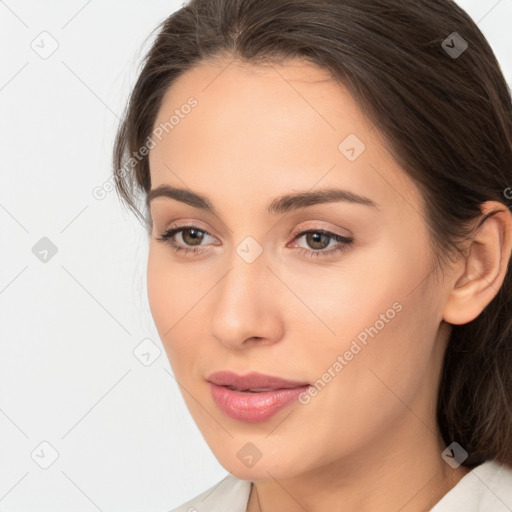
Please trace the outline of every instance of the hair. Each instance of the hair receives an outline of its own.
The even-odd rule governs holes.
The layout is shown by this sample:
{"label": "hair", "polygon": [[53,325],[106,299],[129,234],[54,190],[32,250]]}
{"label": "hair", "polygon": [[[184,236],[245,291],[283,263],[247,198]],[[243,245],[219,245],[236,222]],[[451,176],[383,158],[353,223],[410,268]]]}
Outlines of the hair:
{"label": "hair", "polygon": [[[157,35],[145,57],[117,133],[113,162],[116,192],[124,204],[149,227],[148,211],[143,213],[137,208],[138,194],[147,195],[151,187],[148,155],[134,159],[152,131],[164,94],[178,77],[203,61],[226,58],[255,65],[299,58],[331,72],[334,78],[347,87],[361,109],[379,131],[392,156],[417,185],[424,200],[429,239],[440,268],[471,239],[473,232],[497,209],[483,216],[480,205],[487,200],[498,201],[510,210],[512,175],[512,104],[510,91],[489,43],[469,15],[451,0],[256,0],[192,0],[159,24]],[[465,325],[453,325],[444,358],[437,399],[437,420],[444,443],[458,442],[469,454],[462,464],[470,468],[491,459],[512,465],[512,271],[508,263],[504,282],[496,295],[479,316]],[[457,32],[469,45],[460,56],[450,55],[442,43]]]}

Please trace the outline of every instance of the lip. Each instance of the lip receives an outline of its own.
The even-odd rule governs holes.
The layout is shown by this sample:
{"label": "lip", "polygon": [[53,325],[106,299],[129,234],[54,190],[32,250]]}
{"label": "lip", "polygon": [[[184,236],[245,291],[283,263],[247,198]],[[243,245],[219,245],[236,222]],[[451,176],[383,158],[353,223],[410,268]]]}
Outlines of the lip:
{"label": "lip", "polygon": [[305,382],[287,380],[277,377],[254,372],[244,375],[239,375],[230,371],[222,371],[211,374],[207,379],[211,394],[214,401],[221,411],[227,416],[237,420],[252,423],[264,421],[268,419],[284,408],[292,403],[309,387],[309,383]]}
{"label": "lip", "polygon": [[219,371],[211,374],[207,379],[211,383],[221,386],[231,386],[240,390],[266,388],[274,390],[281,389],[285,389],[301,387],[309,384],[308,382],[287,380],[277,377],[256,372],[251,372],[245,375],[239,375],[230,371]]}

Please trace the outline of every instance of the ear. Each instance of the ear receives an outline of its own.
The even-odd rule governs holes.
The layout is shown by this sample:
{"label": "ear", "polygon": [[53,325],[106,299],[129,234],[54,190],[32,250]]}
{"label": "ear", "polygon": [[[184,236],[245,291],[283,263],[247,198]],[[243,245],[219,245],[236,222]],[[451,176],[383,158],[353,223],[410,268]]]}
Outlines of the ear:
{"label": "ear", "polygon": [[504,204],[496,201],[487,201],[481,205],[483,217],[490,212],[498,210],[498,212],[487,218],[476,231],[470,242],[463,264],[463,273],[457,279],[449,293],[443,312],[443,319],[450,324],[459,325],[468,323],[478,316],[497,294],[505,278],[512,250],[512,214]]}

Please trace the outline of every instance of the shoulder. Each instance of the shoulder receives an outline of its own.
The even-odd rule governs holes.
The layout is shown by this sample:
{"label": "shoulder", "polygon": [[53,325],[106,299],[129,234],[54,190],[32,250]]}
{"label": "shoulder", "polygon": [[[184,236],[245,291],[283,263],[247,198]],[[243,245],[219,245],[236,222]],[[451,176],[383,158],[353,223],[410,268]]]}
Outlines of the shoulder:
{"label": "shoulder", "polygon": [[456,486],[449,491],[431,510],[431,512],[449,512],[463,510],[467,512],[510,512],[512,508],[512,467],[493,460],[489,460],[474,468],[461,479]]}
{"label": "shoulder", "polygon": [[251,487],[251,482],[238,479],[233,474],[228,474],[225,478],[197,496],[169,512],[224,512],[228,510],[231,512],[246,512],[246,509]]}

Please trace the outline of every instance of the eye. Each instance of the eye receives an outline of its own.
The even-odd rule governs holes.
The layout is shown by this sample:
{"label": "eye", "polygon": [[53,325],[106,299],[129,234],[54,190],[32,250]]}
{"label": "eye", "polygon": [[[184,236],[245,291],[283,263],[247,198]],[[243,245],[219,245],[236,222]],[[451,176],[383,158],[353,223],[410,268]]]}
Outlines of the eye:
{"label": "eye", "polygon": [[[176,252],[183,251],[185,253],[193,253],[204,252],[200,247],[201,243],[205,238],[207,236],[211,236],[207,231],[201,229],[196,226],[191,225],[189,226],[182,226],[165,230],[157,239],[166,243]],[[181,238],[185,246],[176,242],[174,236],[181,233]],[[187,245],[191,245],[188,248]]]}
{"label": "eye", "polygon": [[[306,244],[313,249],[298,247],[300,254],[310,257],[319,257],[330,256],[334,254],[348,249],[353,240],[352,238],[343,236],[323,229],[312,229],[300,232],[296,234],[294,239],[298,240],[304,237]],[[331,241],[339,242],[329,248]]]}

